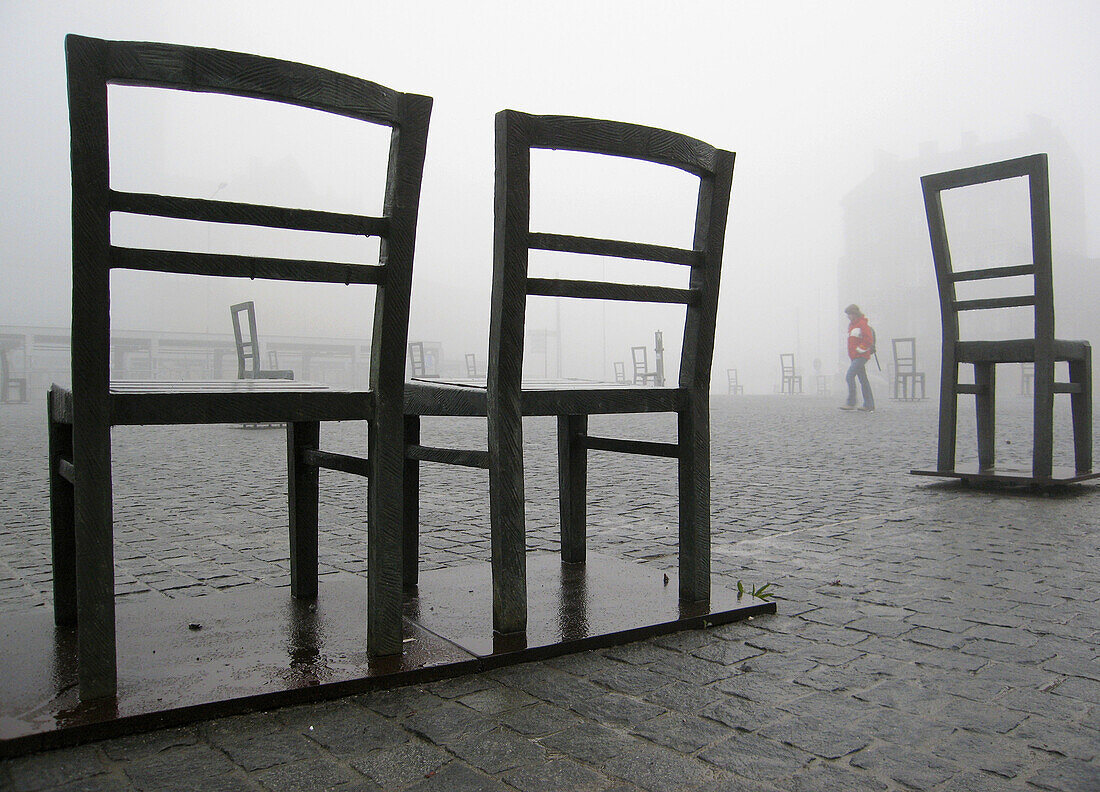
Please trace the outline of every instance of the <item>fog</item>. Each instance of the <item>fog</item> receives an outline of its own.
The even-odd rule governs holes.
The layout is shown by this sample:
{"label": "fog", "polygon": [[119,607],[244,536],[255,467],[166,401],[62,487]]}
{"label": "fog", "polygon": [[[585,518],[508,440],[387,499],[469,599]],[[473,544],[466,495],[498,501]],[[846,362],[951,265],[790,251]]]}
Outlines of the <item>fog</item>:
{"label": "fog", "polygon": [[[436,344],[455,366],[471,351],[485,367],[492,252],[493,114],[502,108],[608,118],[668,128],[737,152],[714,359],[714,390],[724,393],[726,368],[737,368],[748,393],[771,393],[779,381],[778,353],[795,352],[804,373],[835,374],[844,364],[842,308],[856,301],[884,338],[917,335],[928,370],[936,368],[939,316],[919,182],[920,174],[1044,151],[1050,153],[1057,305],[1063,334],[1100,340],[1090,303],[1099,295],[1100,121],[1100,6],[1093,2],[749,3],[728,2],[265,2],[49,2],[6,0],[0,6],[0,66],[3,70],[0,176],[0,325],[68,328],[70,315],[69,163],[63,37],[70,32],[104,38],[161,41],[250,52],[329,68],[434,99],[420,213],[409,338]],[[231,98],[112,88],[111,95],[114,188],[371,214],[381,209],[387,137],[379,127]],[[228,305],[253,298],[264,336],[369,339],[372,289],[114,273],[112,323],[115,330],[230,334]],[[647,164],[540,151],[533,161],[533,226],[537,230],[690,246],[694,179]],[[663,330],[668,372],[677,367],[684,310],[619,303],[591,304],[539,298],[529,304],[527,364],[532,375],[608,378],[634,345],[652,347],[654,330]],[[378,252],[371,242],[119,217],[112,227],[117,243],[369,262]],[[579,262],[549,253],[532,255],[532,275],[620,279],[683,286],[687,275],[677,268],[597,259]],[[1023,210],[989,226],[989,211],[948,207],[950,228],[976,248],[992,240],[1012,251],[1028,244]],[[1009,186],[990,205],[998,210],[1019,205],[1019,191]]]}

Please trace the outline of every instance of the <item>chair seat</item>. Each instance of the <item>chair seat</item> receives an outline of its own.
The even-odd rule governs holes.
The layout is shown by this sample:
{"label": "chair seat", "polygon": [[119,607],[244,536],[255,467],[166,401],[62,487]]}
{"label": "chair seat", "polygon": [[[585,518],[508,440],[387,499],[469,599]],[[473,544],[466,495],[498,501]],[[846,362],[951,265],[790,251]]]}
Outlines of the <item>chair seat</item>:
{"label": "chair seat", "polygon": [[[127,380],[112,381],[110,385],[111,425],[147,425],[362,420],[369,419],[373,413],[372,392],[335,389],[325,384],[281,379],[258,379],[254,380],[181,381],[149,381]],[[61,423],[72,423],[72,393],[70,389],[54,388],[54,417]]]}
{"label": "chair seat", "polygon": [[[686,389],[676,388],[639,387],[630,384],[604,383],[580,380],[537,380],[524,383],[521,394],[521,413],[526,416],[545,416],[678,411],[686,405],[688,393]],[[414,379],[405,385],[405,414],[425,416],[486,416],[487,392],[485,382],[467,381],[426,381]]]}
{"label": "chair seat", "polygon": [[[960,341],[956,343],[956,358],[958,362],[965,363],[983,362],[988,363],[1034,362],[1036,354],[1036,339],[1015,339],[995,341]],[[1090,344],[1086,341],[1053,340],[1053,355],[1055,361],[1071,361],[1084,360],[1090,358]]]}

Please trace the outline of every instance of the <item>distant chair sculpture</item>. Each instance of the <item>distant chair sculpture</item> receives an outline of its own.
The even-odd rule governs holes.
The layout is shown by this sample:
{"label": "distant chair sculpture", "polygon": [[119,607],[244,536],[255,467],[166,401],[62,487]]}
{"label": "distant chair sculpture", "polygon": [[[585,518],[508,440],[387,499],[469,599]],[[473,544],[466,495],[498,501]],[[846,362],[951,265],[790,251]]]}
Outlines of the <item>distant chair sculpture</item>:
{"label": "distant chair sculpture", "polygon": [[822,363],[819,358],[815,358],[813,364],[815,372],[816,391],[818,396],[826,396],[830,394],[830,376],[821,373]]}
{"label": "distant chair sculpture", "polygon": [[621,361],[616,361],[613,363],[614,369],[614,374],[615,382],[619,384],[626,384],[627,382],[625,371],[625,362]]}
{"label": "distant chair sculpture", "polygon": [[466,371],[467,377],[472,379],[477,377],[476,353],[466,353],[465,355]]}
{"label": "distant chair sculpture", "polygon": [[434,370],[429,371],[428,360],[424,342],[410,342],[408,345],[408,355],[411,377],[416,378],[436,378],[440,375]]}
{"label": "distant chair sculpture", "polygon": [[[921,177],[941,306],[943,350],[940,396],[937,469],[912,471],[917,474],[1047,484],[1077,481],[1098,476],[1092,472],[1092,403],[1091,348],[1088,342],[1056,340],[1053,289],[1047,155],[1036,155]],[[942,191],[1018,177],[1029,179],[1032,263],[961,270],[955,269],[949,249],[941,199]],[[995,416],[995,366],[1001,363],[1033,363],[1034,371],[1032,470],[998,470],[994,456]],[[1012,340],[959,340],[959,312],[1029,306],[1034,310],[1034,331],[1032,337]],[[957,395],[974,394],[976,402],[978,459],[977,468],[956,466]],[[1053,401],[1055,393],[1070,393],[1074,449],[1074,468],[1053,468]],[[957,283],[995,278],[1028,279],[1031,291],[1021,295],[959,300],[956,294]],[[959,383],[959,364],[971,364],[974,368],[974,385]],[[1055,362],[1068,362],[1069,382],[1055,382]]]}
{"label": "distant chair sculpture", "polygon": [[925,372],[916,370],[916,343],[914,337],[891,339],[893,353],[894,367],[893,399],[911,401],[919,399],[916,393],[918,384],[920,388],[919,400],[926,398],[925,383]]}
{"label": "distant chair sculpture", "polygon": [[25,376],[21,377],[12,376],[12,366],[8,358],[8,353],[18,348],[12,344],[0,343],[0,403],[27,403],[27,380]]}
{"label": "distant chair sculpture", "polygon": [[743,386],[738,382],[738,371],[735,367],[731,369],[727,369],[728,389],[728,393],[731,395],[742,395],[744,392]]}
{"label": "distant chair sculpture", "polygon": [[803,393],[803,387],[802,376],[796,372],[793,353],[780,353],[781,367],[781,381],[780,392],[788,394]]}
{"label": "distant chair sculpture", "polygon": [[648,355],[647,347],[643,346],[632,346],[631,349],[633,364],[633,384],[638,385],[645,385],[649,384],[658,385],[659,379],[659,373],[655,370],[649,370]]}
{"label": "distant chair sculpture", "polygon": [[1031,397],[1033,394],[1033,386],[1035,371],[1034,363],[1028,362],[1020,362],[1020,369],[1021,380],[1020,387],[1020,396]]}
{"label": "distant chair sculpture", "polygon": [[[255,307],[253,300],[230,306],[238,365],[238,379],[295,379],[293,370],[260,369],[260,345],[258,337]],[[277,365],[273,350],[268,352],[273,365]],[[246,320],[242,325],[242,314]]]}

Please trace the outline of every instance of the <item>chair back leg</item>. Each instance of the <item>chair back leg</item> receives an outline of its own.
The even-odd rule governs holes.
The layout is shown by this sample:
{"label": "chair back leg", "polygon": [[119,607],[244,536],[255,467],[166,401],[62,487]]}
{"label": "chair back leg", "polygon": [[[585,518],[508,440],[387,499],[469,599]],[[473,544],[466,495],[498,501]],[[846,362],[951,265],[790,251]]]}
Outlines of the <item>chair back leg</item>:
{"label": "chair back leg", "polygon": [[[419,510],[420,464],[417,459],[411,459],[406,456],[404,460],[402,518],[403,566],[403,588],[408,590],[418,585],[419,537]],[[405,447],[419,445],[421,424],[420,416],[406,415],[404,419],[404,439]]]}
{"label": "chair back leg", "polygon": [[681,599],[693,602],[710,601],[711,559],[710,536],[710,451],[709,406],[704,399],[702,405],[694,405],[678,413],[679,473],[679,591]]}
{"label": "chair back leg", "polygon": [[316,464],[308,464],[304,458],[305,452],[319,450],[319,421],[287,423],[289,542],[291,593],[295,598],[315,598],[318,593],[318,519],[319,469]]}
{"label": "chair back leg", "polygon": [[561,530],[561,549],[562,561],[566,563],[584,563],[586,556],[586,497],[587,475],[587,449],[585,443],[588,421],[588,415],[560,415],[558,419],[558,451],[559,499]]}
{"label": "chair back leg", "polygon": [[1054,400],[1054,362],[1049,360],[1045,362],[1036,361],[1033,394],[1033,463],[1032,476],[1037,479],[1050,479],[1053,471],[1053,422]]}
{"label": "chair back leg", "polygon": [[987,471],[995,468],[995,363],[983,363],[974,365],[976,390],[975,403],[979,470]]}
{"label": "chair back leg", "polygon": [[53,390],[47,395],[49,484],[50,492],[54,615],[55,624],[62,626],[75,626],[77,622],[76,587],[74,500],[73,484],[62,474],[61,467],[63,462],[71,467],[73,447],[72,425],[58,422],[53,395]]}
{"label": "chair back leg", "polygon": [[1077,387],[1077,391],[1071,394],[1071,408],[1075,462],[1075,472],[1079,474],[1090,473],[1092,469],[1093,443],[1092,418],[1093,412],[1091,390],[1092,383],[1091,370],[1091,352],[1082,360],[1069,362],[1069,381]]}

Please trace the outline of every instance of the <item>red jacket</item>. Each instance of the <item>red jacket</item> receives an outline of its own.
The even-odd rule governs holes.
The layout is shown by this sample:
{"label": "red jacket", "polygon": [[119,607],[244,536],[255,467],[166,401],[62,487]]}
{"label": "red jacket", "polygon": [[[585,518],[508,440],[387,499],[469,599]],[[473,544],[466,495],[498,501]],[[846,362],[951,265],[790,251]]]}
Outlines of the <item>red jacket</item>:
{"label": "red jacket", "polygon": [[874,347],[874,334],[865,316],[862,315],[850,323],[848,330],[848,353],[850,359],[862,358],[867,359],[871,357]]}

